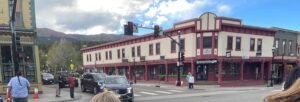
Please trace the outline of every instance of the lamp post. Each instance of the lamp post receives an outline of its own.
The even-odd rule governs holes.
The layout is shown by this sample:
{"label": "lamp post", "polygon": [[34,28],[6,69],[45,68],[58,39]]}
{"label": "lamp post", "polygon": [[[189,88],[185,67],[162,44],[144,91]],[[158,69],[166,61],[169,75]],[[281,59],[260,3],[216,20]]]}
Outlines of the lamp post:
{"label": "lamp post", "polygon": [[276,48],[275,47],[274,45],[272,48],[272,64],[270,76],[270,83],[269,87],[273,87],[273,82],[274,78],[273,80],[274,68],[274,53]]}

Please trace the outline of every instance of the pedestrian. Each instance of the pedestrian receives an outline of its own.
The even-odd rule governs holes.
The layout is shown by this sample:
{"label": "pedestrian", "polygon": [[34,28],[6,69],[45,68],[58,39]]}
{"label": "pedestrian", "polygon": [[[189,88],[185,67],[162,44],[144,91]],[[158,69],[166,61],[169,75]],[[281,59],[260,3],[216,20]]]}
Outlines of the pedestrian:
{"label": "pedestrian", "polygon": [[265,97],[264,100],[266,102],[300,102],[300,78],[298,78],[289,88],[280,92],[274,93]]}
{"label": "pedestrian", "polygon": [[61,86],[62,80],[63,80],[61,75],[59,75],[57,79],[58,80],[58,84],[56,88],[56,97],[60,97],[61,90],[62,86],[61,88],[62,84]]}
{"label": "pedestrian", "polygon": [[69,80],[70,96],[72,98],[74,98],[74,91],[75,83],[74,78],[72,74],[69,74],[68,80]]}
{"label": "pedestrian", "polygon": [[191,89],[195,88],[193,87],[194,83],[194,77],[191,73],[189,79],[190,90]]}
{"label": "pedestrian", "polygon": [[191,84],[189,80],[190,80],[191,73],[189,71],[187,75],[186,74],[186,78],[188,85],[188,89],[191,89]]}
{"label": "pedestrian", "polygon": [[17,72],[15,77],[11,78],[7,86],[8,86],[8,90],[10,94],[11,93],[12,98],[13,102],[27,102],[28,100],[28,95],[30,87],[30,83],[29,82],[26,78],[22,77],[22,73],[19,71]]}
{"label": "pedestrian", "polygon": [[119,98],[113,93],[109,91],[105,92],[104,92],[96,95],[92,98],[90,102],[120,102]]}
{"label": "pedestrian", "polygon": [[300,76],[300,66],[299,65],[293,69],[288,75],[286,80],[284,84],[284,90],[288,89]]}

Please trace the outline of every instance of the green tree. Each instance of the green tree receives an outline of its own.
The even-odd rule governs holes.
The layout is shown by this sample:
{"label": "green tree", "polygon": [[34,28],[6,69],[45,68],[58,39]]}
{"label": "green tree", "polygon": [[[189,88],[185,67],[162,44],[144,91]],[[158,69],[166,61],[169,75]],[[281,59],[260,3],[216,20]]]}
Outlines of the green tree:
{"label": "green tree", "polygon": [[75,66],[75,71],[81,67],[82,65],[82,60],[80,51],[73,43],[66,41],[68,40],[62,39],[58,42],[55,42],[50,48],[47,55],[48,56],[47,59],[48,66],[55,72],[63,70],[63,71],[68,70],[68,71],[70,70],[70,66],[69,66],[72,62]]}

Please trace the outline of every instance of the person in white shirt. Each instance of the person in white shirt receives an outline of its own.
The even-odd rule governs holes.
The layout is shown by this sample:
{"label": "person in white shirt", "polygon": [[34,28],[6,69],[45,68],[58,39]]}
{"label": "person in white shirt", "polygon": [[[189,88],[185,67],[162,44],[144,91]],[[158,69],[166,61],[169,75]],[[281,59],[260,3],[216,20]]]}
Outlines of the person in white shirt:
{"label": "person in white shirt", "polygon": [[194,83],[194,76],[191,74],[190,74],[188,82],[189,84],[189,88],[191,89],[195,88],[193,87]]}

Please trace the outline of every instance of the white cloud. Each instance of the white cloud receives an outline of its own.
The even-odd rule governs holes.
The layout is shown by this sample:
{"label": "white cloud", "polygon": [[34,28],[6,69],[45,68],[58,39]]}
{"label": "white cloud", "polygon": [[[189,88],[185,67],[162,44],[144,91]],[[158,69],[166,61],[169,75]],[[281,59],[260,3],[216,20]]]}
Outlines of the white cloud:
{"label": "white cloud", "polygon": [[231,12],[232,8],[228,5],[221,5],[215,2],[208,0],[37,0],[36,8],[37,18],[37,27],[42,28],[49,28],[67,33],[93,34],[106,33],[115,33],[117,32],[122,33],[123,29],[123,24],[125,24],[129,21],[135,21],[136,23],[140,23],[144,26],[152,26],[153,24],[157,24],[161,25],[166,24],[170,25],[178,21],[198,17],[209,5],[218,13],[226,14]]}
{"label": "white cloud", "polygon": [[231,7],[228,5],[218,5],[217,8],[217,13],[220,14],[227,14],[231,13]]}
{"label": "white cloud", "polygon": [[157,19],[156,24],[160,25],[164,22],[168,21],[168,19],[164,16],[157,16]]}

